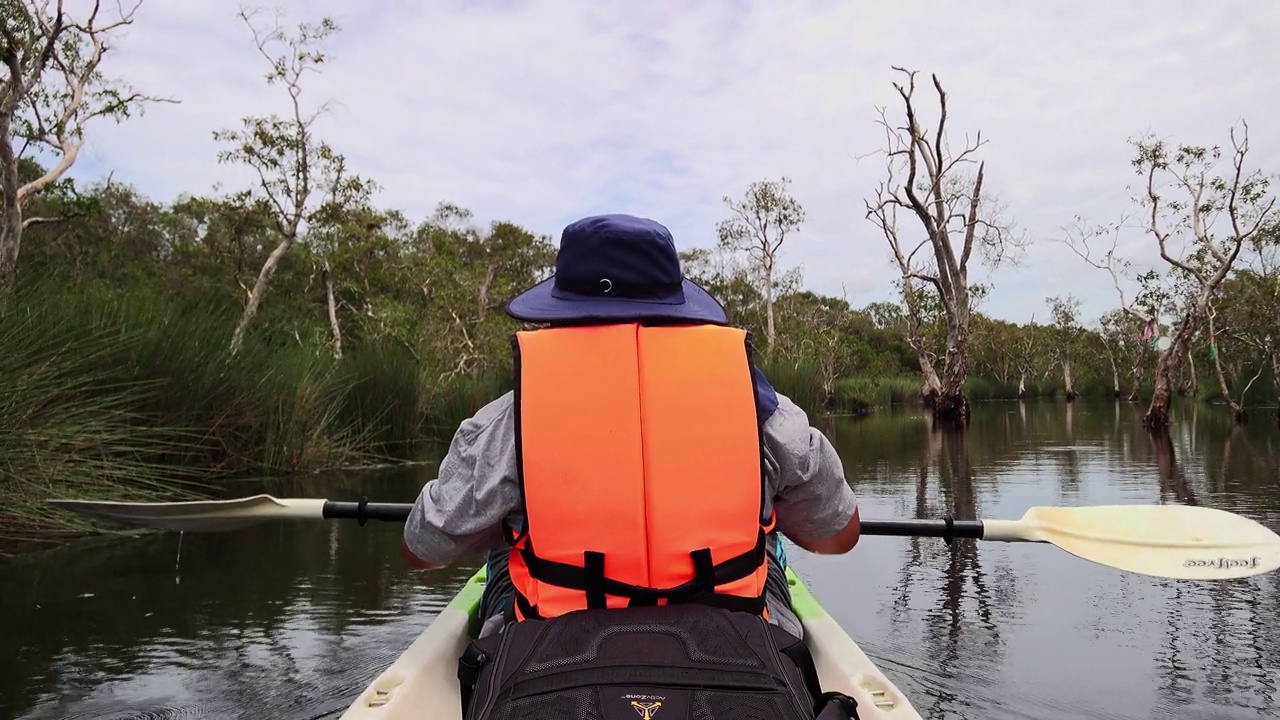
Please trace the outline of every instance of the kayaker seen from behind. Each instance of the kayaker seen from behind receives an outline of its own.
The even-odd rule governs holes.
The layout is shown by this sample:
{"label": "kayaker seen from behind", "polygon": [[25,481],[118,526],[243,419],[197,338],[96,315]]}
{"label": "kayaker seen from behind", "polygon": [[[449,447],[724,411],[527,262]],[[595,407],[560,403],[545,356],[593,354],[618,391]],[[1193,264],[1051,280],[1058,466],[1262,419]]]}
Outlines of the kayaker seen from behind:
{"label": "kayaker seen from behind", "polygon": [[405,557],[418,568],[442,567],[473,553],[488,552],[488,582],[481,610],[483,637],[518,619],[555,617],[577,609],[694,602],[760,614],[798,638],[803,632],[791,608],[779,533],[814,553],[847,553],[859,540],[858,507],[834,447],[791,400],[775,391],[751,361],[747,332],[729,325],[723,307],[703,289],[684,277],[669,229],[652,220],[617,214],[584,218],[564,228],[553,277],[516,296],[506,308],[513,318],[547,326],[514,334],[516,389],[497,398],[460,425],[434,479],[421,490],[404,528]]}

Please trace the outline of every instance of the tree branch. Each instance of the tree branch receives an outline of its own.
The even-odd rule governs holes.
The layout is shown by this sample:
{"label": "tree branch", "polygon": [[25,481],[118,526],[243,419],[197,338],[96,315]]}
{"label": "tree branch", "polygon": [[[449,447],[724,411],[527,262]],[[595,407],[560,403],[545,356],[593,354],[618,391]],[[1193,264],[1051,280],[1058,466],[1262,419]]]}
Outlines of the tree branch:
{"label": "tree branch", "polygon": [[66,216],[46,217],[28,217],[23,219],[22,226],[24,230],[34,225],[45,224],[52,224],[67,221],[71,216],[67,214]]}
{"label": "tree branch", "polygon": [[938,277],[936,276],[917,273],[909,273],[906,277],[923,281],[933,285],[938,292],[942,293],[942,286]]}

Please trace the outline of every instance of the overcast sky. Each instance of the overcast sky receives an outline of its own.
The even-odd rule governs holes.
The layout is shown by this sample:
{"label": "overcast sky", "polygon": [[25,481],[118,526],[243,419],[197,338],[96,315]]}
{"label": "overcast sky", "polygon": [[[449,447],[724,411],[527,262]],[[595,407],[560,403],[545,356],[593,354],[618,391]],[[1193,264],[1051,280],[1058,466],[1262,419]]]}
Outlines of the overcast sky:
{"label": "overcast sky", "polygon": [[[884,167],[882,157],[857,158],[881,146],[876,107],[901,115],[891,65],[920,69],[929,123],[937,112],[926,76],[936,71],[948,92],[953,139],[982,130],[987,187],[1007,202],[1011,216],[1034,242],[1020,268],[970,274],[996,285],[983,311],[1018,322],[1047,316],[1045,296],[1070,292],[1085,299],[1084,319],[1091,320],[1117,303],[1108,278],[1053,241],[1078,213],[1092,222],[1112,222],[1132,206],[1131,138],[1149,131],[1175,141],[1226,145],[1230,126],[1244,117],[1251,127],[1251,166],[1280,172],[1280,83],[1275,76],[1280,3],[1101,2],[861,3],[846,1],[606,2],[464,0],[284,1],[290,24],[330,14],[341,27],[323,75],[309,77],[303,102],[335,101],[319,132],[347,158],[352,169],[382,184],[378,202],[424,220],[442,200],[468,207],[481,223],[505,218],[557,239],[564,224],[589,213],[626,212],[656,218],[672,229],[680,248],[712,245],[715,223],[727,215],[722,196],[740,196],[752,180],[788,176],[808,219],[783,249],[784,266],[801,266],[809,289],[847,297],[856,306],[891,297],[893,269],[885,240],[863,215]],[[104,70],[142,91],[178,99],[118,125],[97,123],[73,176],[96,180],[108,172],[158,200],[247,186],[245,171],[217,164],[213,130],[236,127],[243,115],[285,111],[287,96],[262,80],[266,67],[229,0],[145,0],[126,36],[118,40]],[[1152,259],[1151,242],[1135,229],[1125,235],[1127,254],[1141,264]]]}

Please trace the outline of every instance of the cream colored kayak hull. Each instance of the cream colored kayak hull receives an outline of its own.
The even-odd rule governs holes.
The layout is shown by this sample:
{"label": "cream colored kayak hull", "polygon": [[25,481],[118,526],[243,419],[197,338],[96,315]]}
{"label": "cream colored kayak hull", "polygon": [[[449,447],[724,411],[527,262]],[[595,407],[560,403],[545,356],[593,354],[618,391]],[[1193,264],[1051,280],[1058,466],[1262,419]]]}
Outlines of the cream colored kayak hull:
{"label": "cream colored kayak hull", "polygon": [[[482,568],[471,578],[450,603],[407,649],[404,653],[372,682],[341,717],[345,720],[462,720],[457,677],[458,659],[476,630],[476,616],[484,582],[484,572]],[[794,607],[804,626],[805,636],[824,690],[838,690],[856,698],[861,720],[923,720],[908,700],[871,661],[856,643],[821,606],[794,572],[787,570]]]}

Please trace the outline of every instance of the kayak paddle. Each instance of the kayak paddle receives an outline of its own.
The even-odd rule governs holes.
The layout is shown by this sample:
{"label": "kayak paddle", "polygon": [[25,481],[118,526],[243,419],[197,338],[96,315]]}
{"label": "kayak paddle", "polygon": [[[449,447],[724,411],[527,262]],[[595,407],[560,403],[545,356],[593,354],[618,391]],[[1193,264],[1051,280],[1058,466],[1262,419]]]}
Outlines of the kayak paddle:
{"label": "kayak paddle", "polygon": [[295,519],[357,519],[363,525],[366,520],[406,521],[412,505],[407,503],[344,502],[310,498],[278,498],[265,494],[224,500],[144,503],[74,500],[49,500],[55,506],[92,516],[159,529],[195,532],[214,532],[232,530],[268,520]]}
{"label": "kayak paddle", "polygon": [[[1180,579],[1217,580],[1252,576],[1280,569],[1280,536],[1256,521],[1221,509],[1180,505],[1109,505],[1076,507],[1032,507],[1018,520],[950,520],[923,519],[861,520],[861,533],[867,535],[968,538],[990,541],[1049,543],[1083,559],[1111,567],[1152,576]],[[153,528],[194,532],[231,530],[270,519],[347,519],[404,522],[412,506],[406,503],[375,503],[303,498],[277,498],[264,494],[239,499],[189,502],[137,503],[107,501],[51,500],[52,505],[85,514]]]}

